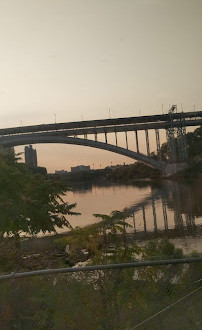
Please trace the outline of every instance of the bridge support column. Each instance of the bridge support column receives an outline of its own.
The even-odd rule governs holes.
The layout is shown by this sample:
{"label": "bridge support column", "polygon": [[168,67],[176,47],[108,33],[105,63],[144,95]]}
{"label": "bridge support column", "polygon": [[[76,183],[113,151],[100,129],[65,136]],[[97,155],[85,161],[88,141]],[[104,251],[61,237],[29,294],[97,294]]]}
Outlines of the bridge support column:
{"label": "bridge support column", "polygon": [[105,131],[105,141],[106,145],[108,142],[107,137],[107,133]]}
{"label": "bridge support column", "polygon": [[157,221],[156,214],[155,203],[153,197],[152,198],[152,209],[153,213],[154,225],[154,230],[156,234],[157,232]]}
{"label": "bridge support column", "polygon": [[132,215],[133,219],[133,223],[134,231],[136,234],[136,229],[135,216],[134,211],[133,213],[133,217]]}
{"label": "bridge support column", "polygon": [[164,224],[165,231],[169,230],[168,229],[168,222],[167,211],[165,202],[162,200],[162,208],[163,212]]}
{"label": "bridge support column", "polygon": [[143,204],[142,208],[142,212],[144,225],[144,230],[146,236],[147,234],[146,221],[145,213],[145,209]]}
{"label": "bridge support column", "polygon": [[84,134],[84,139],[87,139],[87,134]]}
{"label": "bridge support column", "polygon": [[94,134],[95,138],[95,141],[97,141],[97,133]]}
{"label": "bridge support column", "polygon": [[177,209],[174,209],[174,216],[175,228],[178,230],[180,230],[181,235],[184,231],[184,224],[181,212]]}
{"label": "bridge support column", "polygon": [[155,129],[156,138],[157,152],[158,160],[161,160],[161,150],[160,147],[161,149],[160,144],[160,140],[159,129]]}
{"label": "bridge support column", "polygon": [[187,146],[186,137],[186,126],[184,124],[184,120],[180,121],[182,122],[181,127],[178,127],[177,132],[177,136],[178,154],[178,161],[181,162],[187,162],[188,158]]}
{"label": "bridge support column", "polygon": [[150,150],[149,141],[149,137],[148,130],[145,130],[146,142],[147,152],[147,156],[150,156]]}
{"label": "bridge support column", "polygon": [[127,131],[125,131],[126,145],[127,150],[128,148],[128,142]]}
{"label": "bridge support column", "polygon": [[170,163],[177,163],[176,145],[175,140],[174,133],[174,129],[172,128],[166,130],[166,135],[168,146],[168,155]]}
{"label": "bridge support column", "polygon": [[194,233],[195,227],[195,218],[193,210],[192,195],[190,189],[189,191],[188,198],[187,200],[188,212],[189,213],[185,214],[186,225],[187,227],[187,231],[191,233]]}
{"label": "bridge support column", "polygon": [[115,136],[116,146],[118,146],[117,133],[115,130]]}
{"label": "bridge support column", "polygon": [[187,213],[189,214],[185,214],[186,223],[187,229],[188,232],[192,232],[195,227],[195,218],[193,214]]}
{"label": "bridge support column", "polygon": [[138,137],[138,133],[139,132],[135,131],[136,141],[136,148],[138,154],[139,152],[139,146]]}

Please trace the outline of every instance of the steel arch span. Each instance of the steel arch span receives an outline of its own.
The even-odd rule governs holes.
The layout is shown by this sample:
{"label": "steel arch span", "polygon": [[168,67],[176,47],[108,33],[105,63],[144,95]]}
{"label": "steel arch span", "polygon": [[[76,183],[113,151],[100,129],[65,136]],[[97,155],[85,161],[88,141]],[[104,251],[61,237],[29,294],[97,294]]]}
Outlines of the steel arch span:
{"label": "steel arch span", "polygon": [[141,162],[155,169],[164,170],[166,166],[166,163],[162,161],[158,161],[147,156],[143,154],[120,147],[106,143],[87,139],[73,137],[69,137],[62,135],[47,134],[41,133],[43,134],[29,134],[9,136],[5,137],[5,136],[0,138],[0,145],[4,147],[18,146],[22,145],[31,144],[54,143],[67,144],[85,146],[91,147],[99,149],[105,150],[122,155]]}

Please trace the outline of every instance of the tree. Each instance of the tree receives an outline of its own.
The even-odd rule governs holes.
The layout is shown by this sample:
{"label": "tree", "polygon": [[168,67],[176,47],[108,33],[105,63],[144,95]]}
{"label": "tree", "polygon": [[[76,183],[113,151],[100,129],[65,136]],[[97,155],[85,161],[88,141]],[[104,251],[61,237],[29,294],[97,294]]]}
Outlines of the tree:
{"label": "tree", "polygon": [[62,197],[67,189],[59,182],[51,180],[41,174],[33,174],[25,164],[17,163],[17,158],[13,155],[4,155],[0,153],[0,264],[6,266],[2,269],[6,269],[8,261],[12,258],[17,263],[20,256],[20,235],[25,234],[30,236],[38,234],[40,232],[47,233],[56,232],[56,229],[65,227],[72,228],[66,216],[74,214],[79,214],[72,211],[76,204],[69,204],[65,202]]}
{"label": "tree", "polygon": [[194,131],[195,132],[190,132],[186,134],[186,135],[188,150],[189,157],[192,158],[198,156],[202,154],[202,126],[201,126]]}
{"label": "tree", "polygon": [[[200,126],[193,132],[188,132],[186,135],[186,140],[188,153],[189,159],[193,159],[193,158],[198,156],[202,154],[202,126]],[[168,153],[169,149],[168,146],[168,142],[166,142],[162,144],[161,149],[161,155],[163,160],[167,160],[168,158]],[[177,138],[175,138],[174,141],[176,149],[177,149]]]}
{"label": "tree", "polygon": [[14,155],[10,155],[2,156],[0,153],[0,232],[2,237],[5,233],[10,236],[16,236],[23,232],[30,235],[35,235],[42,231],[43,233],[48,232],[56,232],[56,227],[61,228],[65,226],[71,228],[70,224],[65,215],[79,214],[72,211],[76,204],[67,204],[62,198],[66,190],[61,182],[50,180],[45,176],[40,174],[34,174],[23,164],[18,163]]}
{"label": "tree", "polygon": [[61,250],[65,249],[67,245],[71,245],[70,254],[73,262],[75,256],[77,261],[78,257],[81,257],[81,252],[83,249],[87,250],[90,257],[92,257],[97,254],[99,250],[99,246],[101,245],[101,239],[99,235],[98,234],[98,230],[93,227],[94,226],[91,226],[82,228],[78,227],[75,227],[77,228],[71,230],[71,233],[67,236],[62,238],[58,238],[54,240],[55,245]]}
{"label": "tree", "polygon": [[[107,248],[108,239],[110,245],[110,242],[115,243],[119,243],[123,244],[124,248],[128,247],[127,246],[126,232],[126,228],[131,227],[131,225],[126,222],[126,219],[131,217],[131,216],[127,211],[127,209],[122,212],[117,210],[113,211],[110,215],[98,214],[94,214],[95,217],[100,219],[102,220],[99,224],[99,226],[103,235],[104,243],[104,247]],[[117,234],[120,234],[121,232],[122,236],[123,242],[119,239],[117,241]]]}

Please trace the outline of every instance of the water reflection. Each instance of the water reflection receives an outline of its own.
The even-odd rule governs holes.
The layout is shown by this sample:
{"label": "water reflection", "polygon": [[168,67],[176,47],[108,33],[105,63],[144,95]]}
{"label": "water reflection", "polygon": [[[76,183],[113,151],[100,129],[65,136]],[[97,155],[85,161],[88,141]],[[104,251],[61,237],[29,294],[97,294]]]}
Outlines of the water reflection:
{"label": "water reflection", "polygon": [[[146,236],[148,235],[148,231],[157,234],[160,232],[164,231],[168,236],[173,235],[183,236],[200,234],[202,222],[202,206],[201,201],[202,199],[200,185],[201,187],[201,180],[190,185],[171,181],[167,181],[156,187],[152,187],[150,196],[149,196],[137,203],[130,206],[128,211],[132,214],[134,231],[137,234],[137,226],[135,222],[136,214],[137,216],[140,208],[142,212],[142,222],[144,234]],[[146,208],[149,214],[147,218],[145,210]],[[160,205],[161,203],[162,213],[160,211]],[[149,222],[149,230],[146,228]],[[153,228],[151,228],[151,224],[153,221]],[[160,217],[157,217],[157,212]],[[139,215],[139,220],[141,221]]]}
{"label": "water reflection", "polygon": [[190,235],[194,236],[201,233],[202,221],[202,192],[201,187],[202,181],[201,179],[191,184],[181,183],[170,181],[166,181],[157,184],[145,183],[125,184],[105,182],[97,184],[87,183],[80,185],[74,186],[74,192],[67,194],[67,201],[72,202],[77,202],[77,209],[82,215],[76,218],[70,219],[72,226],[85,226],[97,221],[93,216],[94,213],[108,214],[115,210],[122,210],[126,208],[131,215],[130,222],[132,229],[129,234],[135,235],[140,238],[144,236],[157,236],[163,234],[169,236],[183,236]]}

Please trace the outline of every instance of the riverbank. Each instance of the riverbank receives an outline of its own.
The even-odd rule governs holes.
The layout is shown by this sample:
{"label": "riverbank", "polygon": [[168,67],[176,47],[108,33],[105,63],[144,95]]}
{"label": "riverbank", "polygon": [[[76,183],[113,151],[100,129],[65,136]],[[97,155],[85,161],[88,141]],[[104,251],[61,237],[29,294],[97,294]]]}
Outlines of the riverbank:
{"label": "riverbank", "polygon": [[[37,238],[28,238],[27,240],[23,240],[21,244],[21,270],[25,271],[41,269],[64,267],[69,266],[73,266],[80,262],[84,262],[89,259],[88,253],[81,248],[80,250],[78,249],[76,254],[70,256],[65,250],[65,245],[62,249],[62,246],[55,243],[71,235],[70,233],[68,234],[48,236]],[[166,237],[174,245],[176,249],[181,249],[186,256],[196,253],[202,254],[202,225],[200,231],[200,235],[197,235],[194,237],[182,236],[184,237],[178,237],[170,231]],[[129,235],[127,238],[127,243],[129,247],[134,245],[138,247],[143,248],[147,244],[152,241],[160,240],[166,236],[159,232],[158,235],[149,235],[146,237],[141,237],[141,235]],[[112,245],[110,250],[109,248],[109,252],[114,250]],[[70,249],[71,252],[71,246]]]}
{"label": "riverbank", "polygon": [[[143,245],[150,240],[161,239],[166,237],[178,247],[182,248],[185,253],[191,253],[194,249],[202,253],[202,225],[195,228],[194,232],[190,233],[182,232],[179,233],[179,230],[171,229],[166,232],[160,231],[156,233],[148,232],[146,236],[143,231],[127,235],[127,239],[129,243],[137,242],[137,244]],[[65,233],[57,234],[53,235],[49,235],[41,237],[33,237],[29,238],[29,237],[22,239],[21,244],[21,251],[26,254],[51,253],[56,253],[57,248],[55,242],[56,240],[71,236],[71,232],[67,232]]]}

